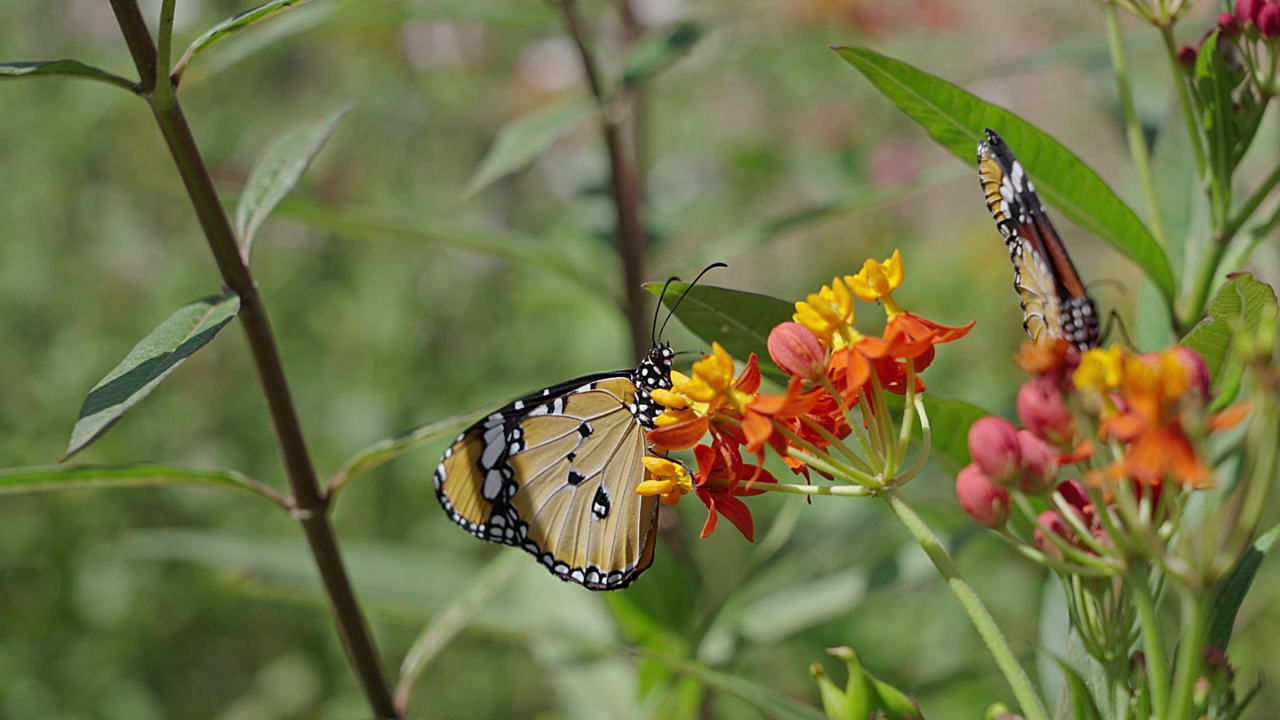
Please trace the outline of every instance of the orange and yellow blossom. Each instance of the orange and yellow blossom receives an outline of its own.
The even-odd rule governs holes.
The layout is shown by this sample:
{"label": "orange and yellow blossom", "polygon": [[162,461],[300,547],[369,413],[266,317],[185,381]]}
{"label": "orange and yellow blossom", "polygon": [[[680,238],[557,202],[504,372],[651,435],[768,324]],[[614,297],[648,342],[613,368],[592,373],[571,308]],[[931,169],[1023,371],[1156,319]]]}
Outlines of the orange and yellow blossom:
{"label": "orange and yellow blossom", "polygon": [[649,439],[656,444],[669,449],[687,449],[697,444],[709,430],[737,434],[736,426],[721,416],[722,407],[737,416],[754,397],[760,387],[761,377],[757,359],[753,352],[741,374],[735,380],[733,359],[719,343],[713,343],[713,353],[694,363],[692,367],[692,377],[672,371],[672,390],[651,390],[651,398],[668,409],[655,420],[656,429],[649,431]]}
{"label": "orange and yellow blossom", "polygon": [[[1104,441],[1114,439],[1126,444],[1124,455],[1104,476],[1126,476],[1144,485],[1155,486],[1167,479],[1185,487],[1200,488],[1213,485],[1213,473],[1184,427],[1186,414],[1203,412],[1207,397],[1207,371],[1202,371],[1203,361],[1191,351],[1181,348],[1139,356],[1118,346],[1107,349],[1096,349],[1085,352],[1072,378],[1077,388],[1099,394],[1102,403],[1099,437]],[[1210,418],[1210,427],[1219,428],[1241,418],[1238,408],[1232,408],[1229,415]]]}
{"label": "orange and yellow blossom", "polygon": [[892,293],[900,287],[905,279],[905,271],[900,251],[895,250],[893,256],[882,263],[868,258],[859,274],[844,278],[856,298],[869,302],[880,302],[883,306],[888,320],[883,338],[884,348],[877,348],[877,356],[912,360],[917,373],[926,368],[934,358],[934,345],[961,339],[973,328],[974,322],[962,327],[952,327],[939,324],[905,310],[892,298]]}

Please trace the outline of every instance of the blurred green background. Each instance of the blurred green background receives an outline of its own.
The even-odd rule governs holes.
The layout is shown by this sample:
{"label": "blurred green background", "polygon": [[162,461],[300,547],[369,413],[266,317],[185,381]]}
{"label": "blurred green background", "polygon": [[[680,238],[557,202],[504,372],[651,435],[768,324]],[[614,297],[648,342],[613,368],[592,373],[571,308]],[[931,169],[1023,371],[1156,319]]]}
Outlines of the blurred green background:
{"label": "blurred green background", "polygon": [[[229,207],[264,144],[297,123],[355,102],[296,194],[260,232],[253,257],[312,452],[322,477],[366,444],[584,373],[629,365],[604,157],[597,127],[588,124],[560,139],[527,168],[466,199],[462,190],[500,127],[514,118],[584,93],[583,80],[553,4],[514,0],[314,0],[214,49],[187,73],[179,97]],[[979,320],[967,340],[943,349],[927,378],[931,391],[1010,416],[1019,378],[1009,361],[1023,335],[1005,252],[983,204],[975,172],[937,148],[827,47],[868,44],[1018,112],[1071,147],[1136,206],[1100,22],[1094,3],[910,0],[905,2],[640,0],[633,4],[645,25],[697,22],[703,40],[646,88],[645,185],[652,243],[646,277],[691,276],[712,259],[730,263],[707,282],[793,299],[900,247],[909,279],[899,301],[949,325]],[[664,513],[686,547],[658,546],[656,566],[628,592],[602,596],[559,582],[522,556],[470,628],[445,649],[419,682],[411,711],[432,718],[763,717],[728,693],[648,695],[662,672],[613,646],[643,640],[816,705],[809,667],[830,645],[853,645],[869,670],[916,694],[929,718],[971,718],[1008,693],[965,617],[918,550],[880,506],[854,499],[753,497],[758,543],[749,545],[725,522],[709,540],[697,540],[705,512],[695,500]],[[0,497],[0,718],[139,720],[186,717],[237,720],[368,717],[316,585],[301,533],[279,510],[241,494],[186,489],[62,493]],[[60,458],[83,396],[144,335],[184,302],[219,290],[218,275],[146,104],[115,88],[81,81],[27,81],[0,83],[0,466],[45,464]],[[445,439],[365,475],[342,495],[334,520],[387,666],[393,672],[418,632],[506,550],[469,538],[437,509],[430,478]],[[270,427],[239,329],[229,328],[79,459],[102,464],[151,460],[239,470],[283,488]],[[933,467],[906,492],[942,533],[1024,658],[1059,634],[1057,584],[961,517],[944,468]],[[98,0],[0,3],[0,53],[6,61],[73,57],[127,76],[135,74],[107,3]],[[1276,570],[1270,564],[1243,610],[1231,654],[1245,678],[1280,675]],[[1139,282],[1131,267],[1078,230],[1063,226],[1085,278],[1117,281],[1095,289],[1103,307],[1129,314]],[[1155,128],[1170,109],[1155,36],[1131,28],[1141,108]],[[178,4],[178,46],[250,3],[186,0]],[[597,288],[472,247],[478,239],[523,247],[597,279]],[[613,3],[585,3],[606,72],[618,71],[618,22]],[[667,335],[682,350],[702,344],[674,326]],[[413,232],[392,234],[370,219],[395,220]],[[1253,711],[1280,702],[1269,687]],[[1190,37],[1213,7],[1182,29]]]}

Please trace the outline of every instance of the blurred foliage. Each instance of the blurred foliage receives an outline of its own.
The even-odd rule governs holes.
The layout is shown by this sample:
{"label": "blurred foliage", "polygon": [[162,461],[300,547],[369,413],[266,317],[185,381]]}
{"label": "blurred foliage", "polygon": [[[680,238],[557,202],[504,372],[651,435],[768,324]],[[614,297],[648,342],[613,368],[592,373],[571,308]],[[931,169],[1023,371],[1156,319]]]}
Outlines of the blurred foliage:
{"label": "blurred foliage", "polygon": [[[253,259],[317,467],[323,477],[366,444],[580,374],[630,364],[613,259],[606,247],[613,222],[599,137],[590,122],[561,137],[530,165],[462,201],[464,190],[499,129],[515,118],[583,95],[582,79],[551,3],[316,0],[211,49],[187,70],[179,95],[230,209],[254,161],[280,132],[350,101],[354,103],[298,190],[258,232]],[[898,246],[908,258],[908,303],[944,323],[980,322],[967,341],[946,348],[928,374],[931,391],[1009,415],[1018,378],[1008,367],[1022,333],[1003,245],[991,229],[976,178],[935,147],[827,47],[861,42],[935,72],[1049,130],[1130,198],[1109,77],[1097,62],[1106,49],[1092,4],[939,0],[750,2],[645,0],[641,19],[663,28],[693,22],[702,39],[646,87],[645,183],[652,236],[650,279],[696,273],[706,253],[729,263],[713,284],[793,298]],[[662,543],[654,568],[630,591],[606,598],[557,581],[528,562],[424,672],[410,709],[434,717],[661,717],[667,711],[714,717],[763,717],[740,698],[671,679],[672,667],[621,651],[622,642],[685,655],[815,707],[821,702],[807,668],[831,645],[855,646],[868,672],[915,693],[929,718],[974,717],[1007,691],[959,608],[903,533],[865,503],[766,496],[755,503],[759,540],[750,547],[728,530],[700,542],[701,508],[692,502],[662,516],[682,543]],[[54,718],[360,718],[368,715],[320,597],[302,536],[278,510],[245,494],[195,489],[141,489],[0,496],[0,718]],[[0,85],[0,378],[0,466],[45,464],[61,456],[84,395],[146,334],[187,300],[219,291],[218,278],[179,180],[144,103],[106,84],[36,78]],[[429,480],[445,439],[372,471],[345,491],[334,519],[388,668],[396,668],[424,624],[470,588],[499,549],[460,533],[437,508]],[[224,331],[81,458],[102,463],[161,461],[199,468],[232,467],[279,488],[284,484],[269,424],[240,333]],[[1013,639],[1035,637],[1044,575],[960,518],[946,473],[939,467],[909,490]],[[134,72],[106,2],[0,3],[0,44],[8,61],[72,58],[127,76]],[[1233,662],[1277,677],[1276,569],[1265,564],[1239,619]],[[1065,227],[1083,274],[1132,289],[1096,288],[1102,304],[1127,314],[1137,294],[1135,270],[1075,228]],[[206,0],[178,3],[178,48],[250,3]],[[583,285],[533,262],[515,262],[478,236],[571,264],[604,286]],[[604,34],[606,71],[622,74],[623,58],[606,50],[618,24],[610,4],[585,6]],[[341,217],[391,213],[417,232],[391,233]],[[1254,708],[1275,707],[1280,694],[1268,687]],[[697,346],[674,326],[668,336],[682,350]]]}

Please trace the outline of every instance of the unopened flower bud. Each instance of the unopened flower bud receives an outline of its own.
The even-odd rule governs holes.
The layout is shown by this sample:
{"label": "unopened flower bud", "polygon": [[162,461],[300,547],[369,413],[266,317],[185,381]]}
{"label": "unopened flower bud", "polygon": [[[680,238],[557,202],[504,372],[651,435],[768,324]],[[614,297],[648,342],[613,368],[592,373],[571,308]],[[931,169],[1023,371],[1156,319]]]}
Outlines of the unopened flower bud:
{"label": "unopened flower bud", "polygon": [[1179,65],[1186,70],[1191,70],[1195,68],[1198,55],[1198,50],[1190,46],[1184,46],[1177,51],[1177,60]]}
{"label": "unopened flower bud", "polygon": [[957,497],[963,509],[979,524],[988,528],[1002,527],[1008,518],[1010,505],[1008,490],[991,482],[975,464],[970,464],[961,470],[957,477],[956,486]]}
{"label": "unopened flower bud", "polygon": [[973,462],[990,481],[1007,486],[1019,476],[1021,463],[1020,445],[1017,436],[1017,429],[1009,421],[997,416],[986,416],[976,421],[970,428],[968,436],[968,445]]}
{"label": "unopened flower bud", "polygon": [[1078,480],[1071,479],[1059,483],[1056,490],[1068,504],[1080,511],[1087,523],[1092,514],[1092,503],[1084,487]]}
{"label": "unopened flower bud", "polygon": [[808,327],[796,322],[786,322],[778,325],[770,332],[767,342],[767,346],[770,356],[778,367],[788,374],[811,382],[822,376],[826,362],[826,351],[819,339]]}
{"label": "unopened flower bud", "polygon": [[1233,13],[1223,12],[1218,16],[1217,25],[1220,39],[1231,40],[1240,36],[1241,32],[1241,24]]}
{"label": "unopened flower bud", "polygon": [[1048,444],[1027,430],[1018,430],[1017,437],[1021,456],[1019,479],[1019,489],[1028,494],[1038,494],[1049,491],[1054,487],[1058,469],[1057,454]]}
{"label": "unopened flower bud", "polygon": [[1073,443],[1075,432],[1074,420],[1067,406],[1065,398],[1058,384],[1050,377],[1033,378],[1023,385],[1018,394],[1017,401],[1017,412],[1024,427],[1043,440],[1060,447],[1069,448]]}
{"label": "unopened flower bud", "polygon": [[1050,540],[1046,534],[1046,529],[1070,543],[1074,541],[1074,534],[1068,524],[1061,518],[1057,512],[1050,510],[1045,510],[1038,516],[1036,528],[1033,535],[1033,541],[1038,549],[1050,556],[1059,559],[1063,558],[1063,552],[1057,545]]}
{"label": "unopened flower bud", "polygon": [[1257,25],[1257,17],[1263,6],[1263,0],[1238,0],[1235,7],[1235,16],[1241,26],[1245,26],[1251,24]]}
{"label": "unopened flower bud", "polygon": [[1257,17],[1257,25],[1261,34],[1264,39],[1271,40],[1275,39],[1280,36],[1280,5],[1268,3],[1262,8]]}

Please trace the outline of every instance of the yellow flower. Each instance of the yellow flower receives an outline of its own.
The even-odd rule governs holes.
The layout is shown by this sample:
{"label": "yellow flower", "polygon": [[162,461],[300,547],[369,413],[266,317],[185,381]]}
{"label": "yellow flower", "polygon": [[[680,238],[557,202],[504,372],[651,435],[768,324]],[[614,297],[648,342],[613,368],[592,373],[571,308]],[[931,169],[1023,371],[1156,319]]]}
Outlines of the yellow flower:
{"label": "yellow flower", "polygon": [[1073,376],[1073,382],[1079,390],[1093,390],[1105,394],[1120,386],[1126,365],[1123,348],[1115,344],[1110,349],[1097,348],[1089,350],[1082,355],[1080,363]]}
{"label": "yellow flower", "polygon": [[642,460],[648,472],[648,478],[638,485],[636,490],[638,494],[648,496],[659,495],[664,504],[675,505],[683,495],[693,490],[692,478],[685,467],[664,457],[646,456]]}
{"label": "yellow flower", "polygon": [[905,311],[891,298],[892,292],[900,287],[906,276],[900,251],[895,250],[893,256],[881,263],[871,259],[866,260],[862,271],[852,276],[846,276],[845,281],[854,295],[863,301],[872,302],[879,301],[883,303],[887,314],[891,318]]}
{"label": "yellow flower", "polygon": [[813,332],[825,346],[837,349],[851,343],[856,333],[853,329],[855,318],[853,303],[853,297],[845,283],[838,277],[833,279],[832,286],[823,286],[819,293],[809,295],[806,302],[797,302],[793,319]]}

